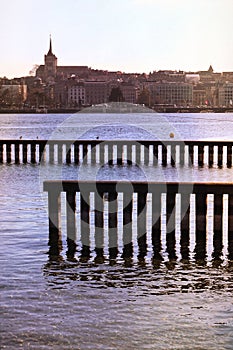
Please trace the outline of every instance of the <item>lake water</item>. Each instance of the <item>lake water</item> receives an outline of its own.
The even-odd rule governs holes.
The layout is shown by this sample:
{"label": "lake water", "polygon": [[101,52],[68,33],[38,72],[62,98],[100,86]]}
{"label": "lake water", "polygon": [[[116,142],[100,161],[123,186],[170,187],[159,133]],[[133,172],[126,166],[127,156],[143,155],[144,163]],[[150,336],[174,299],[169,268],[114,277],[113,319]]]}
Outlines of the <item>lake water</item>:
{"label": "lake water", "polygon": [[[107,178],[116,179],[161,178],[167,180],[232,181],[232,170],[225,166],[221,169],[195,166],[191,169],[167,166],[163,169],[143,166],[139,169],[125,166],[100,169],[90,166],[40,164],[0,164],[0,231],[1,235],[0,256],[1,275],[0,282],[1,304],[0,349],[81,349],[128,350],[159,349],[163,350],[198,349],[233,349],[233,262],[228,260],[224,250],[222,260],[217,262],[211,258],[211,248],[205,262],[199,263],[192,254],[189,261],[182,261],[179,255],[177,261],[170,261],[164,251],[164,261],[154,264],[150,250],[144,262],[139,262],[136,255],[129,264],[119,255],[114,266],[107,260],[99,264],[94,261],[94,252],[88,262],[81,262],[77,254],[77,261],[71,262],[66,259],[65,248],[61,255],[60,261],[50,261],[48,254],[48,227],[46,194],[42,193],[42,184],[45,179]],[[233,114],[121,114],[106,114],[49,115],[0,115],[0,139],[96,139],[169,139],[172,132],[177,140],[232,140],[233,130]]]}

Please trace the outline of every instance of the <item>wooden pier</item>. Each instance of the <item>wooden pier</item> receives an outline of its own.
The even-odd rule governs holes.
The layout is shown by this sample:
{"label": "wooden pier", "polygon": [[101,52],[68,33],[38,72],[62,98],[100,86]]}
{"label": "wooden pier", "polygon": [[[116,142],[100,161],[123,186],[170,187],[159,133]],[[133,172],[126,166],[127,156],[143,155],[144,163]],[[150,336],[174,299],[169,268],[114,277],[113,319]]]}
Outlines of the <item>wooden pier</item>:
{"label": "wooden pier", "polygon": [[[228,259],[233,260],[233,185],[228,183],[214,183],[142,182],[134,181],[128,182],[116,181],[44,181],[44,191],[48,192],[49,242],[51,256],[59,255],[62,240],[61,233],[61,193],[65,192],[66,212],[67,248],[67,256],[73,258],[77,248],[77,240],[81,242],[81,257],[88,258],[90,255],[91,235],[91,228],[94,224],[94,235],[95,251],[97,259],[103,257],[107,246],[109,259],[116,259],[121,249],[122,258],[132,258],[135,241],[133,234],[136,229],[136,237],[138,256],[142,260],[147,254],[149,240],[152,246],[154,260],[162,260],[161,248],[162,232],[166,234],[166,252],[170,260],[175,260],[177,256],[176,249],[178,243],[180,247],[180,252],[182,259],[189,259],[190,250],[191,214],[190,207],[194,205],[192,209],[194,217],[192,224],[195,228],[195,260],[205,260],[207,252],[207,217],[212,197],[213,259],[221,259],[223,244],[223,227],[227,226],[227,241]],[[77,212],[80,216],[80,224],[78,230],[76,226]],[[122,245],[119,247],[119,235],[122,231]],[[177,239],[177,232],[179,232],[179,243]],[[106,244],[106,233],[109,241]]]}
{"label": "wooden pier", "polygon": [[195,165],[202,166],[206,165],[210,167],[215,165],[219,167],[225,166],[232,167],[232,141],[202,141],[156,140],[152,141],[144,140],[135,141],[123,140],[78,140],[74,141],[70,140],[0,140],[0,163],[14,164],[19,164],[47,162],[53,164],[98,164],[129,164],[160,165],[165,166],[169,164],[173,166],[180,165],[186,165],[190,166]]}

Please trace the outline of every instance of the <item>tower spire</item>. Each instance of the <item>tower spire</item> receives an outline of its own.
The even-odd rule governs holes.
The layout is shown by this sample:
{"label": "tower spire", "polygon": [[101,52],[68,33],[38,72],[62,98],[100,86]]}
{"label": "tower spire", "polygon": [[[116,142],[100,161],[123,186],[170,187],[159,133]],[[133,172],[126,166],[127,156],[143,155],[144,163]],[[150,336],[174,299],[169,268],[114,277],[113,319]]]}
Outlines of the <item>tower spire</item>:
{"label": "tower spire", "polygon": [[51,33],[50,35],[50,42],[48,54],[52,54],[52,44]]}

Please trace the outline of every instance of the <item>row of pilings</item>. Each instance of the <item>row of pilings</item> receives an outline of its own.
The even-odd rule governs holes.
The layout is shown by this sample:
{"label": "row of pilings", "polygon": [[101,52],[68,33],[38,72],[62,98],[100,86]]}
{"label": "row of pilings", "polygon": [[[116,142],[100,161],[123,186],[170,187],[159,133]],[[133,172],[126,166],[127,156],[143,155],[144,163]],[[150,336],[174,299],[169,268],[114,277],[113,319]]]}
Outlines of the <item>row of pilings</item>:
{"label": "row of pilings", "polygon": [[61,164],[78,164],[82,163],[87,164],[129,164],[160,165],[166,166],[167,164],[176,165],[195,165],[202,166],[206,164],[210,167],[214,165],[232,167],[232,150],[233,142],[227,141],[178,141],[174,140],[164,141],[149,141],[145,140],[133,141],[128,141],[108,140],[104,141],[96,140],[31,140],[0,140],[0,163],[25,163],[36,163],[45,162]]}
{"label": "row of pilings", "polygon": [[[145,258],[148,251],[148,242],[151,242],[154,259],[162,260],[162,231],[166,236],[166,253],[170,259],[177,259],[176,248],[179,244],[182,259],[189,259],[191,231],[195,230],[195,247],[194,251],[196,260],[205,260],[207,252],[207,240],[209,242],[209,233],[207,234],[209,203],[209,197],[212,196],[212,253],[214,259],[221,259],[223,247],[223,235],[224,227],[227,228],[226,242],[229,260],[233,260],[233,185],[225,183],[173,183],[106,181],[44,181],[44,191],[48,192],[49,242],[51,256],[59,255],[61,248],[62,237],[61,226],[61,193],[65,192],[66,214],[67,251],[67,256],[73,258],[77,249],[77,239],[81,244],[81,258],[90,257],[91,240],[90,235],[92,225],[94,229],[94,249],[97,258],[102,258],[107,244],[109,259],[116,259],[121,250],[122,257],[129,258],[133,256],[134,234],[135,230],[139,258]],[[77,229],[77,211],[80,216],[80,224]],[[122,234],[122,241],[119,245],[119,234]],[[193,196],[195,205],[192,207]]]}

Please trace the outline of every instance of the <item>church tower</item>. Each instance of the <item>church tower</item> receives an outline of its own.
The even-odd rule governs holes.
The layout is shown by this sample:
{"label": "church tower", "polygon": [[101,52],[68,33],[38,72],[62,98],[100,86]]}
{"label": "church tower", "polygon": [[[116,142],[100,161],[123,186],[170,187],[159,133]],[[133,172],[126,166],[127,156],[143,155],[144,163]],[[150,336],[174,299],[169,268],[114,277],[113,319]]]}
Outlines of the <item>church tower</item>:
{"label": "church tower", "polygon": [[47,55],[44,56],[44,75],[46,79],[53,78],[55,78],[57,71],[57,57],[53,54],[52,49],[52,40],[50,35],[50,41],[49,50],[47,54]]}

